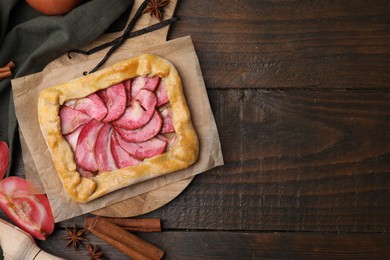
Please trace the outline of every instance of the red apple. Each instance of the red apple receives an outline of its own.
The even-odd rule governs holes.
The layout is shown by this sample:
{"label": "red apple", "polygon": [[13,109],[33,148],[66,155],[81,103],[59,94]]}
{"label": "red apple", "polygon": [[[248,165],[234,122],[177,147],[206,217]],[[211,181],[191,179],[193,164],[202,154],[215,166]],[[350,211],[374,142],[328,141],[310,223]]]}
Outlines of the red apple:
{"label": "red apple", "polygon": [[0,141],[0,181],[5,176],[9,163],[10,158],[9,153],[9,149],[7,143],[3,142],[5,141]]}
{"label": "red apple", "polygon": [[21,228],[29,233],[36,238],[41,240],[45,240],[47,236],[53,232],[54,228],[54,219],[49,202],[45,194],[32,194],[29,189],[29,185],[26,179],[15,176],[11,176],[0,181],[0,207],[13,222]]}
{"label": "red apple", "polygon": [[27,3],[32,7],[38,11],[44,14],[49,15],[60,15],[68,13],[70,11],[76,7],[80,2],[80,0],[26,0]]}

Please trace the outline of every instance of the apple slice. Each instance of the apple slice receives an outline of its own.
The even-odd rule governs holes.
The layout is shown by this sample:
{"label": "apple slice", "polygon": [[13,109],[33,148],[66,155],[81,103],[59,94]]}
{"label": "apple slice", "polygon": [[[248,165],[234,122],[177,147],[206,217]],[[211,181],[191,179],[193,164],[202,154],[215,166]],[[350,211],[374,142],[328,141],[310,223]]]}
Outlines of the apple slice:
{"label": "apple slice", "polygon": [[148,123],[141,127],[133,130],[130,130],[118,127],[114,127],[116,131],[120,134],[123,139],[129,142],[143,142],[148,140],[155,136],[160,132],[162,124],[162,120],[158,112],[156,110]]}
{"label": "apple slice", "polygon": [[72,151],[75,153],[78,140],[81,130],[84,127],[82,126],[79,127],[71,133],[66,135],[64,135],[64,137],[68,142],[71,147]]}
{"label": "apple slice", "polygon": [[138,101],[132,101],[130,106],[126,108],[126,109],[123,115],[117,120],[111,123],[113,124],[113,125],[124,128],[129,129],[135,129],[141,126],[147,122],[147,117],[144,117],[144,115],[148,116]]}
{"label": "apple slice", "polygon": [[149,90],[143,89],[138,92],[139,93],[135,96],[135,100],[139,101],[144,110],[147,111],[154,110],[156,106],[157,102],[157,98],[153,92]]}
{"label": "apple slice", "polygon": [[80,176],[88,178],[91,178],[95,176],[97,174],[93,173],[92,173],[88,171],[83,170],[81,167],[77,167],[79,168],[77,169],[80,175]]}
{"label": "apple slice", "polygon": [[150,120],[154,113],[156,104],[157,104],[157,99],[153,92],[149,91],[150,90],[141,89],[138,93],[135,99],[136,100],[132,99],[131,106],[127,107],[125,111],[121,117],[117,120],[112,123],[113,125],[130,130],[133,130],[143,126]]}
{"label": "apple slice", "polygon": [[54,220],[48,200],[45,194],[32,194],[29,190],[28,183],[25,179],[14,176],[3,179],[0,183],[0,207],[13,222],[22,229],[29,233],[36,238],[41,240],[45,240],[47,236],[53,232],[54,228]]}
{"label": "apple slice", "polygon": [[78,110],[86,114],[99,121],[103,119],[107,114],[107,109],[103,101],[98,95],[94,93],[84,98],[79,99],[70,106],[76,110]]}
{"label": "apple slice", "polygon": [[77,143],[75,155],[76,161],[79,166],[85,170],[93,173],[98,171],[98,166],[94,154],[94,149],[98,134],[100,130],[103,126],[103,124],[93,119],[82,127]]}
{"label": "apple slice", "polygon": [[152,78],[140,76],[138,76],[132,81],[131,96],[133,98],[136,96],[141,89],[145,89],[149,90],[153,92],[157,87],[160,81],[160,77],[156,76],[152,77]]}
{"label": "apple slice", "polygon": [[141,161],[131,155],[120,146],[118,142],[118,136],[119,136],[114,130],[113,133],[111,141],[111,151],[113,155],[115,161],[119,168],[123,168],[136,165],[140,163]]}
{"label": "apple slice", "polygon": [[145,81],[146,81],[145,77],[139,76],[132,80],[131,93],[131,97],[133,98],[138,94],[139,90],[141,90],[145,85]]}
{"label": "apple slice", "polygon": [[8,145],[4,141],[0,141],[0,179],[3,179],[7,171],[8,166],[9,164],[9,160],[10,158]]}
{"label": "apple slice", "polygon": [[76,110],[68,106],[62,107],[59,113],[62,133],[64,135],[71,133],[76,129],[82,125],[87,123],[93,119],[88,115],[78,110]]}
{"label": "apple slice", "polygon": [[123,81],[125,87],[127,98],[126,106],[130,106],[132,97],[131,96],[131,92],[132,80],[130,79]]}
{"label": "apple slice", "polygon": [[165,150],[168,151],[174,146],[177,139],[176,140],[176,135],[171,133],[167,134],[161,134],[157,135],[157,139],[158,138],[167,142],[167,144]]}
{"label": "apple slice", "polygon": [[155,91],[158,86],[160,82],[160,78],[159,76],[156,76],[152,77],[146,77],[146,80],[144,88],[149,90],[153,92],[154,91]]}
{"label": "apple slice", "polygon": [[157,99],[157,105],[155,106],[159,107],[169,102],[169,99],[167,94],[165,85],[164,81],[160,81],[160,83],[158,87],[155,92]]}
{"label": "apple slice", "polygon": [[122,139],[121,135],[117,136],[117,140],[120,146],[129,153],[134,156],[141,159],[150,158],[160,154],[163,153],[166,147],[167,143],[166,141],[158,138],[154,137],[144,142],[136,143],[128,142]]}
{"label": "apple slice", "polygon": [[107,99],[107,89],[102,89],[96,92],[96,94],[100,97],[103,102],[105,102]]}
{"label": "apple slice", "polygon": [[112,127],[108,124],[104,124],[104,125],[100,130],[97,136],[96,142],[95,145],[95,157],[98,167],[100,171],[110,171],[114,170],[118,168],[116,164],[110,147],[111,145]]}
{"label": "apple slice", "polygon": [[105,102],[108,110],[108,112],[106,116],[103,120],[103,122],[109,122],[113,121],[117,119],[122,115],[126,108],[127,96],[124,84],[122,82],[117,84],[116,84],[108,88],[107,89]]}
{"label": "apple slice", "polygon": [[164,107],[164,108],[161,112],[160,110],[160,114],[163,120],[161,131],[162,134],[168,133],[175,132],[175,131],[172,120],[172,111],[170,107]]}

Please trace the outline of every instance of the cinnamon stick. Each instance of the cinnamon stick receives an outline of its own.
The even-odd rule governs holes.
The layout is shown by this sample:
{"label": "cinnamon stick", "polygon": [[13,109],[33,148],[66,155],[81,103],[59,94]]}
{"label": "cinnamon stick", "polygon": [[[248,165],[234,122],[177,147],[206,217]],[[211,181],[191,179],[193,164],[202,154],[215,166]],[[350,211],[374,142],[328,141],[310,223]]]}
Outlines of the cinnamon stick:
{"label": "cinnamon stick", "polygon": [[124,229],[115,224],[111,222],[107,219],[102,217],[95,217],[91,224],[89,221],[85,221],[85,225],[88,230],[100,238],[128,256],[134,259],[141,259],[139,260],[148,259],[161,259],[164,254],[164,251],[144,240],[130,233]]}
{"label": "cinnamon stick", "polygon": [[0,68],[0,72],[7,72],[11,70],[9,66],[5,66],[5,67]]}
{"label": "cinnamon stick", "polygon": [[[161,223],[160,219],[156,218],[141,219],[127,218],[106,218],[106,219],[115,224],[131,232],[161,232]],[[86,225],[91,225],[94,219],[94,217],[86,217],[85,220]]]}
{"label": "cinnamon stick", "polygon": [[16,66],[14,62],[13,61],[9,61],[11,62],[8,62],[6,66],[0,68],[0,80],[4,78],[12,76],[12,71],[10,70]]}
{"label": "cinnamon stick", "polygon": [[12,72],[9,70],[10,71],[0,72],[0,79],[1,79],[12,76]]}

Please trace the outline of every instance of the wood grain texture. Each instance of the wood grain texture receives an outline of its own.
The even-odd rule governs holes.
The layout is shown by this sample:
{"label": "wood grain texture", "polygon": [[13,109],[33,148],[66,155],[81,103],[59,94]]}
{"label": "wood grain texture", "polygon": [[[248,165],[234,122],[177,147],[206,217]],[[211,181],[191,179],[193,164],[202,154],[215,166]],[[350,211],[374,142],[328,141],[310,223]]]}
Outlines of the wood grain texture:
{"label": "wood grain texture", "polygon": [[208,88],[267,88],[354,89],[389,88],[388,82],[390,77],[390,51],[389,44],[390,22],[389,18],[390,6],[388,1],[379,0],[367,1],[363,0],[347,1],[336,1],[332,0],[316,1],[309,0],[299,1],[294,0],[266,1],[213,1],[202,0],[198,1],[182,1],[177,12],[181,20],[173,26],[170,39],[190,34],[195,44]]}
{"label": "wood grain texture", "polygon": [[225,166],[212,170],[197,177],[185,192],[171,204],[149,215],[163,217],[167,228],[177,228],[231,230],[259,230],[378,232],[390,232],[390,142],[390,94],[384,93],[302,91],[212,90],[209,94],[219,130],[225,162]]}
{"label": "wood grain texture", "polygon": [[[208,232],[186,232],[180,231],[170,232],[136,234],[140,237],[166,251],[163,259],[268,259],[388,259],[390,255],[390,236],[385,234],[338,234],[330,233],[326,234],[318,233],[266,233]],[[62,246],[57,245],[52,240],[38,243],[45,251],[63,256],[67,259],[89,259],[84,247],[80,246],[76,253],[71,247],[65,248],[66,241],[62,241]],[[92,234],[87,235],[88,242],[98,246],[104,253],[105,259],[129,259],[110,245],[104,243]],[[54,235],[58,240],[65,235],[65,230],[59,230]],[[56,252],[53,248],[58,248]]]}
{"label": "wood grain texture", "polygon": [[122,218],[127,217],[132,217],[142,215],[150,212],[168,203],[180,194],[190,183],[193,179],[193,177],[189,177],[178,182],[173,183],[148,192],[139,195],[131,198],[111,205],[93,212],[92,213],[99,216],[118,217]]}

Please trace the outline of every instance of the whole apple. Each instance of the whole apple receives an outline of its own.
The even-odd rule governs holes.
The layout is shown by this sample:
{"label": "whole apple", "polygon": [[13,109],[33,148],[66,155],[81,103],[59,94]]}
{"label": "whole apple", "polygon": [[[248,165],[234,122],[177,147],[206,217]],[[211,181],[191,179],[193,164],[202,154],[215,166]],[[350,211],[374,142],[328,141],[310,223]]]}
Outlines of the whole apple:
{"label": "whole apple", "polygon": [[26,0],[26,1],[31,7],[44,14],[49,15],[62,15],[67,13],[73,9],[78,5],[80,4],[81,0]]}

